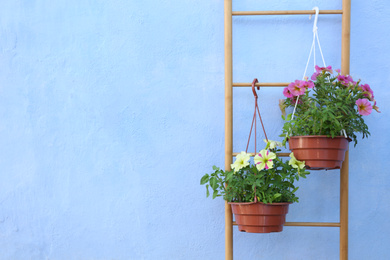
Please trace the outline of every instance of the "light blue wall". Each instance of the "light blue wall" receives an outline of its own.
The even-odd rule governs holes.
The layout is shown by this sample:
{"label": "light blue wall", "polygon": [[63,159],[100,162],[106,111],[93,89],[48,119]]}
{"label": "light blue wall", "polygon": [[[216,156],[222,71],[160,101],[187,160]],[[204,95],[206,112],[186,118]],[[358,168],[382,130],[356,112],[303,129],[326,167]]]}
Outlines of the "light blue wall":
{"label": "light blue wall", "polygon": [[[224,201],[205,199],[205,189],[199,185],[200,176],[211,170],[212,165],[224,166],[224,85],[223,0],[184,1],[65,0],[3,0],[0,9],[0,259],[186,259],[224,259]],[[388,157],[389,137],[389,43],[390,2],[354,0],[352,4],[351,75],[371,85],[383,113],[366,117],[372,135],[350,150],[349,254],[351,260],[390,259],[389,189],[390,185]],[[291,81],[301,77],[305,66],[312,35],[312,22],[307,16],[273,17],[234,17],[234,82],[248,82],[257,77],[262,81]],[[282,233],[261,235],[240,233],[234,228],[234,259],[339,259],[339,233],[337,228],[310,228],[286,227]],[[300,203],[291,206],[287,221],[338,221],[339,195],[339,171],[315,172],[300,184]],[[253,97],[249,89],[234,90],[234,151],[244,150],[253,108]],[[320,38],[327,63],[340,68],[341,16],[320,16],[318,24]],[[233,5],[234,10],[264,10],[309,9],[316,5],[321,9],[341,9],[341,1],[261,1],[237,1]],[[270,139],[277,139],[282,124],[277,106],[282,89],[261,89],[260,106]]]}

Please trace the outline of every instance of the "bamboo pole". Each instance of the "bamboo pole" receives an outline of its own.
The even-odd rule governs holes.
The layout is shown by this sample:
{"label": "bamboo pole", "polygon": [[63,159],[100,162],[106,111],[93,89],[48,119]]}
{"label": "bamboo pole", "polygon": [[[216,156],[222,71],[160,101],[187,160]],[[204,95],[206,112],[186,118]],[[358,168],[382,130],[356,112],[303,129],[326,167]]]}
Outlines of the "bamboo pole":
{"label": "bamboo pole", "polygon": [[[280,157],[289,157],[290,153],[276,153],[276,155],[278,155]],[[255,153],[246,153],[248,154],[252,157],[255,156]],[[241,153],[233,153],[233,157],[235,157],[239,154]]]}
{"label": "bamboo pole", "polygon": [[[257,86],[266,87],[280,87],[287,86],[291,83],[287,82],[270,82],[268,83],[258,83],[254,84]],[[248,83],[250,82],[246,83],[233,83],[233,87],[251,87],[252,85],[252,83]]]}
{"label": "bamboo pole", "polygon": [[[225,170],[231,170],[230,165],[232,164],[233,142],[233,117],[232,84],[233,80],[232,73],[232,0],[224,0],[224,23],[225,47],[224,45],[225,53]],[[233,219],[231,207],[225,200],[225,260],[233,260]]]}
{"label": "bamboo pole", "polygon": [[341,53],[341,72],[344,74],[349,74],[350,72],[350,35],[351,5],[351,0],[343,0],[342,6],[343,5],[342,26],[342,32]]}
{"label": "bamboo pole", "polygon": [[340,227],[340,223],[328,222],[287,222],[283,225],[288,226],[298,226],[315,227]]}
{"label": "bamboo pole", "polygon": [[349,151],[347,150],[345,155],[345,159],[342,165],[340,172],[340,260],[348,260],[348,197],[349,175]]}
{"label": "bamboo pole", "polygon": [[[340,227],[340,223],[330,222],[287,222],[283,225],[286,226],[298,226],[315,227]],[[237,224],[234,220],[233,225],[237,225]]]}
{"label": "bamboo pole", "polygon": [[[340,260],[348,260],[348,200],[349,178],[349,150],[347,150],[345,155],[345,159],[342,165],[340,172]],[[350,74],[350,34],[351,12],[351,0],[343,0],[342,3],[343,16],[342,17],[342,31],[341,54],[341,70],[343,74]]]}
{"label": "bamboo pole", "polygon": [[[284,11],[236,11],[232,12],[232,15],[238,16],[249,15],[306,15],[315,14],[315,10],[286,10]],[[342,14],[344,10],[321,10],[320,9],[319,14]]]}

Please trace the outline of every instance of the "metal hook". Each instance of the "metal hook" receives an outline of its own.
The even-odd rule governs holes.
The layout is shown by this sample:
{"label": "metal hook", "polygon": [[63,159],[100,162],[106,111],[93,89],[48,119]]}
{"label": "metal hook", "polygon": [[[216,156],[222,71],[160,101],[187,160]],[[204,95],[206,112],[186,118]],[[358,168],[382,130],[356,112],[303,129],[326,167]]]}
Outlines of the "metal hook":
{"label": "metal hook", "polygon": [[[318,18],[319,12],[319,8],[317,7],[315,7],[311,10],[315,10],[315,18],[313,26],[313,32],[316,32],[318,28],[317,25]],[[312,15],[310,15],[309,19],[311,19]]]}
{"label": "metal hook", "polygon": [[260,88],[260,86],[255,86],[256,83],[258,83],[258,79],[256,78],[255,78],[252,83],[252,90],[255,97],[256,98],[258,98],[258,96],[256,92],[255,87],[257,87],[258,91]]}

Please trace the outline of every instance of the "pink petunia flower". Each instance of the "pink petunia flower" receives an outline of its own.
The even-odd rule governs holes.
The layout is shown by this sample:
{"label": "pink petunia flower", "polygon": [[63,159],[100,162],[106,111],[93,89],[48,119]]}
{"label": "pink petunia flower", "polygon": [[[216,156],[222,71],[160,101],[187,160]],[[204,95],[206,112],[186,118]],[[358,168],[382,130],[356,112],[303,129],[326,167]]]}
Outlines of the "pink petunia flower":
{"label": "pink petunia flower", "polygon": [[361,85],[360,88],[362,89],[363,93],[363,95],[369,99],[371,101],[375,100],[374,99],[374,95],[372,90],[368,84],[363,84],[365,85]]}
{"label": "pink petunia flower", "polygon": [[360,115],[370,115],[373,109],[371,103],[367,100],[369,99],[358,99],[356,102],[357,107]]}
{"label": "pink petunia flower", "polygon": [[323,73],[328,72],[332,74],[333,74],[333,71],[331,66],[323,67],[319,67],[317,64],[315,67],[316,73],[315,71],[311,77],[311,80],[316,80],[317,76]]}
{"label": "pink petunia flower", "polygon": [[306,81],[295,80],[295,82],[290,83],[288,86],[288,88],[290,92],[293,96],[299,96],[304,94],[306,89],[304,85],[305,84],[304,82]]}
{"label": "pink petunia flower", "polygon": [[335,71],[339,74],[341,74],[341,70],[339,69],[335,69]]}
{"label": "pink petunia flower", "polygon": [[317,76],[321,74],[322,73],[316,72],[315,71],[311,77],[311,80],[316,80]]}
{"label": "pink petunia flower", "polygon": [[356,81],[355,83],[352,78],[350,75],[338,75],[337,78],[340,83],[345,86],[347,86],[351,84],[351,83],[354,84],[354,82],[356,85]]}
{"label": "pink petunia flower", "polygon": [[288,98],[292,98],[293,96],[293,95],[288,88],[289,87],[285,87],[283,91],[283,95]]}
{"label": "pink petunia flower", "polygon": [[315,69],[317,73],[322,73],[324,70],[324,72],[328,72],[332,74],[333,74],[333,71],[331,66],[324,67],[320,67],[317,65],[316,64]]}
{"label": "pink petunia flower", "polygon": [[304,81],[304,86],[307,88],[313,88],[314,86],[314,82],[312,81]]}
{"label": "pink petunia flower", "polygon": [[[291,103],[295,104],[297,101],[297,97],[294,97],[290,99],[292,100]],[[298,104],[303,104],[302,100],[300,98],[298,101]]]}
{"label": "pink petunia flower", "polygon": [[381,113],[381,111],[379,111],[379,107],[376,106],[376,102],[374,99],[374,102],[373,109],[377,111],[379,113]]}

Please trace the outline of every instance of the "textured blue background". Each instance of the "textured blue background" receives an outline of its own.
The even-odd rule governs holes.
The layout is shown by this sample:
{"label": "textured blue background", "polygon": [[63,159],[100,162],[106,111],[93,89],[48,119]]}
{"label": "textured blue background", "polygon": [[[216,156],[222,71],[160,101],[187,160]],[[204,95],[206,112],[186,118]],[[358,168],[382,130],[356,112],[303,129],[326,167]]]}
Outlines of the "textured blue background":
{"label": "textured blue background", "polygon": [[[200,176],[211,170],[213,164],[224,167],[224,71],[223,0],[184,1],[66,0],[3,0],[0,9],[0,259],[224,259],[224,201],[206,199],[204,187],[199,185]],[[389,40],[390,2],[354,0],[352,4],[351,51],[351,76],[371,85],[382,114],[373,113],[366,120],[372,135],[369,139],[361,140],[356,148],[351,145],[350,160],[349,255],[352,260],[390,259],[389,187],[390,183],[388,166],[389,128]],[[311,43],[312,20],[305,16],[273,16],[269,17],[234,17],[234,82],[249,82],[256,76],[262,81],[290,81],[301,78]],[[286,227],[282,233],[264,235],[239,233],[234,226],[234,259],[332,259],[339,259],[339,233],[337,228]],[[339,171],[315,172],[306,180],[300,181],[300,203],[291,206],[287,221],[338,221],[339,207]],[[253,108],[253,96],[248,88],[234,89],[234,152],[244,150]],[[341,17],[337,15],[320,16],[318,23],[320,39],[327,63],[340,68]],[[267,1],[235,0],[233,10],[266,10],[309,9],[317,5],[321,9],[341,9],[341,1]],[[278,109],[278,99],[282,98],[281,89],[261,89],[260,106],[270,140],[277,139],[282,123]]]}

